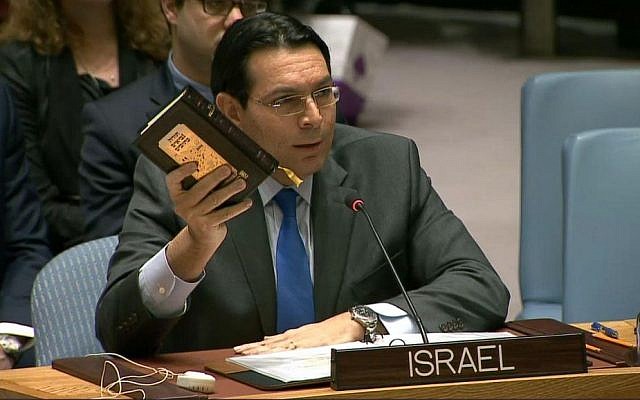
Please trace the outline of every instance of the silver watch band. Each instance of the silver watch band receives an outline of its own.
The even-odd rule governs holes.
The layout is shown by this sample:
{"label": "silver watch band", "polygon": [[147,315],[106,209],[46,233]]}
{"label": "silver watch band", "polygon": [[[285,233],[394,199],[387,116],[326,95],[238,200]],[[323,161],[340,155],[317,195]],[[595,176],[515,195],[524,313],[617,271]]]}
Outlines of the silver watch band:
{"label": "silver watch band", "polygon": [[371,343],[375,341],[377,334],[376,330],[379,322],[379,318],[377,313],[367,306],[358,305],[350,308],[351,319],[355,321],[359,324],[364,328],[364,332],[363,341],[366,343]]}
{"label": "silver watch band", "polygon": [[9,356],[15,359],[20,352],[23,346],[22,341],[17,337],[13,335],[5,334],[0,334],[0,348]]}

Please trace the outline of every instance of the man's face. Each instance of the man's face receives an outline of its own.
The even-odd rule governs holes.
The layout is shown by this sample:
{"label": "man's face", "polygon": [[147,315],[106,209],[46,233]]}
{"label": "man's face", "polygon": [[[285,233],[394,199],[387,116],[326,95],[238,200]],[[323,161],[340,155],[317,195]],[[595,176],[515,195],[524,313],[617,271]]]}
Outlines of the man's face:
{"label": "man's face", "polygon": [[226,16],[210,15],[204,12],[202,0],[185,0],[182,8],[175,8],[175,14],[166,18],[174,18],[172,22],[174,31],[173,49],[174,53],[180,53],[180,56],[187,58],[198,64],[209,66],[211,62],[212,56],[214,51],[226,30],[236,21],[244,17],[238,7],[234,7]]}
{"label": "man's face", "polygon": [[331,148],[334,133],[336,110],[335,104],[318,109],[311,97],[307,98],[305,111],[299,115],[281,116],[265,104],[293,95],[307,95],[319,89],[332,85],[332,80],[323,56],[317,47],[310,45],[294,49],[266,49],[255,52],[249,57],[247,69],[250,80],[253,84],[249,91],[249,98],[246,109],[239,108],[239,126],[253,139],[279,161],[281,166],[292,169],[298,176],[304,179],[321,169]]}

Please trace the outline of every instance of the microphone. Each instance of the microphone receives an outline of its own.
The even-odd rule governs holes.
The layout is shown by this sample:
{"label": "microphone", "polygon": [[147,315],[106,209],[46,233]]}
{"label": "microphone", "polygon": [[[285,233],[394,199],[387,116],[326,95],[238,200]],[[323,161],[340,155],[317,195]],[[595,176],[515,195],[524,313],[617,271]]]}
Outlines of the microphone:
{"label": "microphone", "polygon": [[365,216],[372,231],[377,241],[379,246],[382,251],[400,289],[410,309],[410,311],[417,324],[421,334],[424,344],[428,344],[429,342],[424,326],[416,310],[414,305],[406,291],[404,286],[400,279],[396,269],[392,262],[380,237],[374,225],[370,216],[365,207],[364,200],[359,197],[357,193],[349,195],[345,198],[345,205],[355,212],[361,211]]}

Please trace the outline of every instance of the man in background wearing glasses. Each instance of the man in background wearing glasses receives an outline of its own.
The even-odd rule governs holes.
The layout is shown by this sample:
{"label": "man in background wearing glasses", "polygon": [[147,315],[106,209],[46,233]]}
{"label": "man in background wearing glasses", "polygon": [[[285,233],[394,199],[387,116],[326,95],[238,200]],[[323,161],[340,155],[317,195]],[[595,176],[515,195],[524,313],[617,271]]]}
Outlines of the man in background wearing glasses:
{"label": "man in background wearing glasses", "polygon": [[363,339],[371,323],[379,320],[390,333],[418,332],[366,221],[345,206],[345,199],[357,193],[364,198],[428,331],[494,329],[504,322],[509,299],[508,291],[464,226],[443,204],[420,166],[416,145],[408,139],[334,123],[339,92],[332,83],[328,47],[312,29],[287,16],[265,13],[236,22],[226,33],[214,55],[211,84],[218,108],[262,147],[305,181],[297,188],[278,171],[264,181],[250,198],[230,206],[224,202],[246,186],[241,178],[231,179],[231,170],[224,164],[185,191],[180,182],[195,171],[194,163],[185,164],[166,175],[146,158],[141,157],[135,172],[136,185],[104,291],[97,308],[97,333],[106,350],[133,355],[229,347],[246,354],[324,345]]}
{"label": "man in background wearing glasses", "polygon": [[238,19],[266,11],[268,1],[246,0],[158,0],[171,30],[171,52],[167,61],[155,72],[112,94],[85,106],[83,114],[83,131],[85,139],[82,149],[79,169],[80,179],[80,191],[86,218],[85,241],[119,233],[133,189],[133,172],[139,153],[138,149],[132,144],[141,128],[186,85],[191,85],[207,98],[213,99],[209,86],[212,55],[224,32]]}

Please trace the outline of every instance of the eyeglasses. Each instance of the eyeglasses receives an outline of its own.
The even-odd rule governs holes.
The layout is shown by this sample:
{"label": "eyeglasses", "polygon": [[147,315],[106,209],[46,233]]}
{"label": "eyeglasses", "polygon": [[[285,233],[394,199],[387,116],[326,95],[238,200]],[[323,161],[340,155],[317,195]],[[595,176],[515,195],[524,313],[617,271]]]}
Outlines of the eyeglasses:
{"label": "eyeglasses", "polygon": [[308,98],[311,97],[318,108],[324,108],[336,104],[340,98],[340,89],[336,86],[329,86],[315,91],[308,95],[297,95],[284,97],[269,103],[262,102],[261,100],[254,98],[252,99],[258,104],[270,107],[280,116],[291,116],[301,114],[305,112]]}
{"label": "eyeglasses", "polygon": [[213,16],[225,16],[229,14],[233,8],[237,6],[245,17],[252,16],[266,11],[267,7],[267,1],[243,0],[202,0],[204,12]]}

